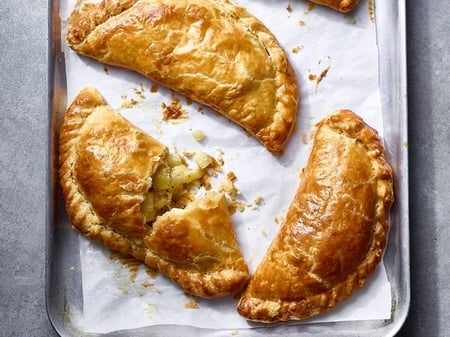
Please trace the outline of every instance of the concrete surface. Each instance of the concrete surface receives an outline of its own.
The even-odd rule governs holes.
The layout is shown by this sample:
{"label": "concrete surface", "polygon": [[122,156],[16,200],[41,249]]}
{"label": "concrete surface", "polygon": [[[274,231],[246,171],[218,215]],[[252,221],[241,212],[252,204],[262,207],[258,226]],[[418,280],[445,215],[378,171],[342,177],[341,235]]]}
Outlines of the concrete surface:
{"label": "concrete surface", "polygon": [[[47,126],[47,2],[42,0],[30,0],[23,2],[5,0],[0,7],[0,112],[1,120],[0,147],[0,336],[56,336],[47,318],[45,307],[44,278],[45,210]],[[450,2],[431,0],[427,1],[407,1],[408,39],[410,185],[411,278],[412,296],[410,315],[398,336],[450,336],[450,256],[448,248],[450,240],[450,149]]]}

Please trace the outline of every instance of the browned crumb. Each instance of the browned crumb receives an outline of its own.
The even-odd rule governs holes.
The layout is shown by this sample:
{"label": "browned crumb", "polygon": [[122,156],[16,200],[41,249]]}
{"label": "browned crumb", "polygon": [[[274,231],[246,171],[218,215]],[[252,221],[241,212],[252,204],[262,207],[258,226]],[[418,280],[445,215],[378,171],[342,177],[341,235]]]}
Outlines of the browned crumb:
{"label": "browned crumb", "polygon": [[290,4],[288,4],[286,10],[287,8],[287,10],[290,14],[293,10]]}
{"label": "browned crumb", "polygon": [[[316,82],[316,86],[315,90],[317,93],[318,87],[321,82],[327,75],[331,67],[331,65],[329,65],[329,66],[322,70],[320,74],[318,75],[311,73],[308,75],[308,79],[311,81],[315,81]],[[322,61],[323,60],[319,60],[318,63],[319,67],[321,65]],[[310,68],[309,70],[308,68],[308,72],[311,72]]]}
{"label": "browned crumb", "polygon": [[325,78],[327,74],[330,69],[330,66],[329,66],[323,70],[318,77],[316,81],[316,90],[317,92],[317,88],[320,83],[323,79],[324,78]]}
{"label": "browned crumb", "polygon": [[109,69],[106,67],[104,67],[103,70],[105,73],[105,74],[109,75]]}
{"label": "browned crumb", "polygon": [[154,286],[154,284],[150,282],[145,281],[141,283],[141,286],[145,288],[148,288]]}
{"label": "browned crumb", "polygon": [[198,309],[199,307],[199,303],[193,300],[191,301],[190,301],[184,304],[184,307],[187,309]]}
{"label": "browned crumb", "polygon": [[237,178],[234,172],[232,171],[231,171],[227,173],[227,178],[231,181],[233,181]]}
{"label": "browned crumb", "polygon": [[311,11],[315,8],[315,4],[314,4],[310,2],[308,2],[307,7],[306,11],[305,9],[305,14],[309,13]]}
{"label": "browned crumb", "polygon": [[152,84],[149,90],[150,92],[155,93],[158,91],[158,85],[154,84]]}
{"label": "browned crumb", "polygon": [[297,53],[303,49],[303,46],[298,45],[294,47],[293,46],[292,51],[293,53]]}
{"label": "browned crumb", "polygon": [[186,119],[187,117],[187,112],[182,107],[179,99],[175,97],[173,97],[169,106],[164,103],[160,104],[163,110],[163,118],[161,118],[165,121],[172,121]]}
{"label": "browned crumb", "polygon": [[305,21],[301,20],[299,20],[298,23],[300,26],[304,26],[305,25]]}
{"label": "browned crumb", "polygon": [[142,89],[140,88],[134,88],[134,92],[135,92],[137,96],[143,100],[146,98],[144,94]]}

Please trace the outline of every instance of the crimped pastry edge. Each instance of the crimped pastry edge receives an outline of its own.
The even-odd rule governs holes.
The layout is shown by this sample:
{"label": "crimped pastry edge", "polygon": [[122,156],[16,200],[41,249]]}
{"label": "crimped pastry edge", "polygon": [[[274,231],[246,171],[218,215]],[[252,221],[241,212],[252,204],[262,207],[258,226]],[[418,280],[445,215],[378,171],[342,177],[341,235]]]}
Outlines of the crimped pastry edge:
{"label": "crimped pastry edge", "polygon": [[[178,270],[174,264],[167,260],[163,259],[146,247],[137,244],[137,241],[128,240],[125,236],[105,226],[77,185],[72,168],[76,159],[76,153],[73,149],[76,145],[79,130],[84,121],[95,108],[107,105],[100,93],[94,87],[86,87],[81,90],[67,110],[60,132],[59,170],[60,174],[60,183],[65,203],[67,214],[75,230],[92,240],[120,253],[132,256],[150,266],[157,269],[183,288],[187,293],[204,298],[213,298],[222,297],[234,294],[240,290],[248,278],[248,267],[242,256],[235,264],[240,268],[225,268],[207,273],[203,271],[193,272],[185,270]],[[201,199],[195,200],[186,206],[186,210],[209,207],[218,208],[226,206],[226,201],[223,193],[209,192]],[[165,214],[181,210],[175,208]]]}
{"label": "crimped pastry edge", "polygon": [[[316,131],[322,127],[329,127],[339,133],[343,133],[348,137],[356,139],[364,143],[377,170],[377,189],[378,195],[374,228],[374,236],[365,258],[354,272],[347,277],[345,281],[322,293],[297,301],[286,301],[280,300],[272,301],[255,297],[246,296],[245,290],[237,305],[237,310],[239,314],[248,320],[263,323],[273,323],[294,320],[304,320],[328,311],[351,296],[357,289],[361,289],[382,259],[389,229],[388,218],[389,210],[394,201],[393,180],[393,173],[391,168],[384,157],[384,148],[377,131],[365,123],[363,119],[350,110],[337,110],[327,116],[316,125]],[[289,207],[294,207],[294,199]],[[287,225],[283,222],[282,226]]]}
{"label": "crimped pastry edge", "polygon": [[[237,22],[258,38],[265,48],[271,61],[276,65],[276,76],[275,80],[278,85],[276,92],[277,103],[272,123],[256,131],[250,130],[241,122],[228,115],[226,111],[221,111],[214,103],[195,97],[189,97],[212,108],[225,116],[242,127],[257,139],[271,152],[275,154],[282,154],[285,145],[292,133],[296,123],[299,103],[299,91],[294,69],[291,65],[285,52],[279,44],[276,38],[266,26],[244,8],[233,4],[226,0],[211,0],[232,17],[238,17]],[[66,37],[67,44],[76,52],[95,59],[96,58],[84,53],[80,50],[87,37],[99,25],[105,22],[111,17],[119,14],[135,5],[139,0],[126,0],[108,1],[104,0],[98,4],[85,4],[88,6],[74,9],[69,19],[69,27]],[[174,91],[179,92],[176,87],[169,87]],[[165,86],[165,83],[159,83]]]}

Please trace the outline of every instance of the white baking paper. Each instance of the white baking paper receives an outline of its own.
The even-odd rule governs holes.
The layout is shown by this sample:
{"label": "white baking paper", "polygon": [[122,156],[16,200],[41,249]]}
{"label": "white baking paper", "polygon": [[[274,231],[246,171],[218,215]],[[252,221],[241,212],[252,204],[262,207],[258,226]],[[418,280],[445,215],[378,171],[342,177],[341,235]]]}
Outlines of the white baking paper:
{"label": "white baking paper", "polygon": [[[378,85],[378,55],[373,14],[367,1],[362,1],[357,9],[350,14],[344,14],[300,0],[292,1],[235,1],[239,5],[245,7],[258,18],[274,33],[285,50],[295,69],[300,89],[300,101],[297,126],[282,156],[274,157],[256,140],[250,137],[239,127],[205,107],[187,100],[159,86],[157,92],[151,92],[152,82],[135,73],[103,65],[74,53],[64,43],[66,21],[77,0],[61,1],[62,43],[66,66],[68,102],[72,101],[81,88],[89,85],[98,88],[109,104],[132,122],[174,150],[200,150],[224,159],[223,172],[213,182],[216,187],[228,172],[234,172],[237,177],[235,184],[240,191],[239,199],[248,206],[233,215],[236,233],[245,258],[252,273],[258,264],[275,234],[299,184],[299,173],[308,158],[311,144],[310,136],[313,126],[327,114],[337,109],[348,108],[360,115],[382,135],[383,124]],[[236,300],[232,297],[214,300],[204,300],[185,295],[182,290],[162,275],[151,273],[141,264],[137,270],[119,258],[114,257],[110,251],[81,237],[80,244],[83,296],[83,329],[89,332],[105,332],[161,324],[175,324],[217,329],[246,329],[254,327],[239,316],[235,310]],[[382,263],[362,290],[330,312],[299,324],[311,322],[389,319],[391,314],[391,292],[385,270]],[[179,98],[183,107],[187,112],[187,118],[176,122],[163,122],[161,103],[169,105],[173,97]],[[193,130],[202,130],[207,137],[199,142],[192,135]],[[254,199],[260,196],[263,202],[256,203]],[[325,74],[319,83],[316,79]]]}

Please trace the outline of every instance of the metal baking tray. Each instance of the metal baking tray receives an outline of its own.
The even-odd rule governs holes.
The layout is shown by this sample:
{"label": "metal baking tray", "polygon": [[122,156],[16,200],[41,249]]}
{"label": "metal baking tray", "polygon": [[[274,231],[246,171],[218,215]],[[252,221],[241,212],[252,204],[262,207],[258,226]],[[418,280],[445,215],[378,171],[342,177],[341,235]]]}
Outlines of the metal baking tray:
{"label": "metal baking tray", "polygon": [[[385,1],[381,0],[376,2],[376,26],[379,55],[379,77],[384,123],[389,126],[384,133],[384,140],[388,159],[394,169],[395,181],[396,201],[391,211],[391,228],[384,261],[392,292],[391,320],[337,322],[333,323],[316,323],[297,325],[279,325],[274,327],[239,330],[239,336],[250,336],[259,335],[272,336],[288,334],[295,336],[393,336],[399,331],[407,316],[410,303],[409,252],[407,112],[406,70],[405,1]],[[61,24],[59,16],[60,0],[50,0],[48,9],[49,15],[48,104],[49,124],[46,206],[46,300],[48,316],[56,332],[62,336],[194,336],[229,336],[231,332],[196,328],[189,326],[150,326],[138,329],[119,331],[106,334],[91,334],[84,331],[75,323],[82,314],[82,292],[78,234],[70,226],[65,212],[59,187],[57,169],[57,144],[58,130],[67,105],[64,58],[61,52]]]}

